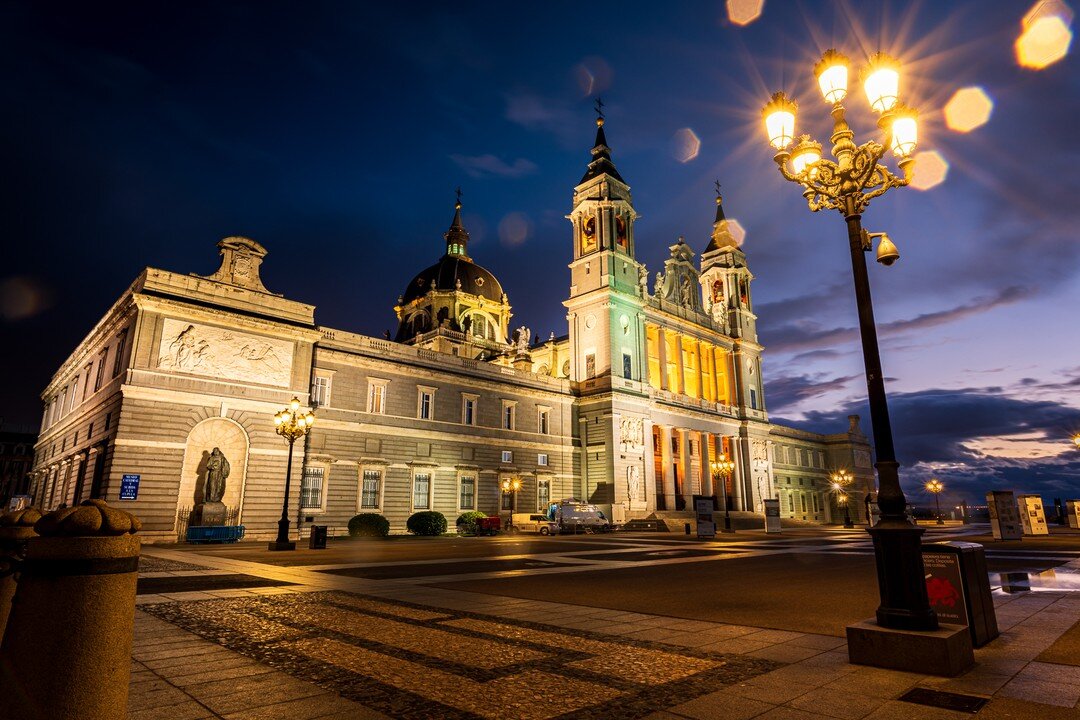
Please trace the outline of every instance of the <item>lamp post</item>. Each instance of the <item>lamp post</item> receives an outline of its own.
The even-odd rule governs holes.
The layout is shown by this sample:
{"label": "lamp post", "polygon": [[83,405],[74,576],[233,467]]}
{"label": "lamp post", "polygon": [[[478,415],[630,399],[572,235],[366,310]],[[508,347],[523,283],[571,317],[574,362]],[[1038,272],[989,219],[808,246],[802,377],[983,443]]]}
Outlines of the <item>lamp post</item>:
{"label": "lamp post", "polygon": [[268,549],[274,551],[295,549],[295,542],[289,541],[289,532],[290,522],[288,518],[288,509],[294,441],[306,435],[314,423],[315,419],[313,412],[309,410],[303,412],[299,399],[294,397],[287,408],[278,413],[274,417],[276,432],[287,440],[289,447],[282,511],[278,524],[278,532],[276,540],[269,543]]}
{"label": "lamp post", "polygon": [[944,525],[944,521],[940,509],[940,494],[943,490],[944,486],[942,482],[935,478],[933,478],[926,483],[925,488],[927,491],[934,494],[936,504],[937,524],[940,525]]}
{"label": "lamp post", "polygon": [[516,494],[521,489],[522,485],[520,478],[516,477],[503,479],[501,486],[503,492],[511,497],[510,517],[507,524],[508,530],[513,528],[513,514],[516,508]]}
{"label": "lamp post", "polygon": [[723,489],[723,498],[725,514],[723,533],[735,533],[731,523],[730,512],[727,491],[727,482],[731,475],[735,466],[734,462],[728,459],[725,453],[721,453],[719,459],[710,463],[714,485],[719,483]]}
{"label": "lamp post", "polygon": [[[860,218],[872,200],[890,190],[907,185],[914,175],[913,153],[917,139],[917,113],[899,103],[899,63],[881,52],[872,56],[864,75],[864,88],[872,110],[880,114],[878,125],[884,132],[884,143],[872,140],[856,146],[842,103],[847,95],[848,59],[834,50],[827,51],[814,69],[823,97],[832,107],[832,160],[822,157],[821,144],[801,135],[792,150],[797,104],[778,91],[762,111],[769,142],[777,150],[774,159],[783,178],[801,186],[810,210],[837,209],[846,221],[873,431],[877,453],[879,524],[867,530],[873,538],[881,603],[876,612],[878,625],[899,630],[933,630],[938,622],[928,602],[920,546],[921,530],[905,517],[906,500],[899,481],[878,346],[864,252],[872,248],[872,238],[879,237],[877,260],[890,266],[900,255],[886,234],[870,234],[863,230]],[[898,158],[899,176],[888,169],[880,160],[890,148]]]}
{"label": "lamp post", "polygon": [[832,490],[837,495],[837,502],[844,508],[844,528],[854,528],[854,524],[851,520],[848,503],[848,494],[846,488],[852,484],[854,480],[853,476],[848,473],[846,469],[841,469],[832,473],[830,477]]}

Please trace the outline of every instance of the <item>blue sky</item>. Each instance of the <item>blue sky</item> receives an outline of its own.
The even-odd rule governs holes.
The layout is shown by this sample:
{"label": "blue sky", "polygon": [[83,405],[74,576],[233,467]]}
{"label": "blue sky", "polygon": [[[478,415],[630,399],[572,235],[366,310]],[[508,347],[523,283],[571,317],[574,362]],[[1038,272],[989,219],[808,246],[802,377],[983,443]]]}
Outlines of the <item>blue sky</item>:
{"label": "blue sky", "polygon": [[[857,62],[881,48],[903,59],[903,99],[921,111],[921,150],[938,152],[950,165],[946,181],[929,190],[901,189],[875,201],[863,220],[870,230],[890,232],[903,257],[890,269],[871,263],[871,277],[903,478],[910,488],[936,473],[952,491],[975,500],[989,487],[1080,497],[1080,456],[1066,441],[1080,426],[1080,342],[1073,317],[1080,302],[1080,205],[1075,200],[1076,138],[1070,125],[1080,113],[1076,53],[1038,72],[1018,66],[1013,50],[1027,2],[825,2],[768,0],[759,19],[743,28],[729,22],[723,3],[534,4],[152,3],[70,5],[12,2],[0,5],[0,70],[6,110],[0,137],[8,172],[3,203],[5,262],[0,269],[0,332],[7,422],[38,424],[39,394],[51,373],[144,265],[205,274],[216,269],[215,242],[228,234],[250,235],[269,249],[263,277],[269,289],[316,305],[320,324],[377,335],[394,326],[392,305],[412,276],[439,256],[457,185],[462,187],[473,258],[500,277],[519,321],[541,336],[564,333],[571,231],[564,217],[593,140],[593,97],[603,95],[613,159],[635,195],[639,255],[655,273],[680,234],[698,251],[706,246],[713,212],[712,181],[721,180],[727,213],[744,227],[765,354],[766,403],[772,416],[824,431],[842,430],[846,413],[860,410],[869,426],[844,225],[837,212],[809,213],[796,187],[780,179],[764,139],[759,109],[780,88],[800,100],[799,129],[827,142],[828,110],[815,89],[810,68],[824,49],[835,46]],[[943,110],[955,90],[980,86],[995,104],[987,123],[966,134],[946,128]],[[859,91],[851,93],[849,117],[860,141],[874,137],[875,127]],[[701,142],[696,156],[686,158],[688,132]]]}

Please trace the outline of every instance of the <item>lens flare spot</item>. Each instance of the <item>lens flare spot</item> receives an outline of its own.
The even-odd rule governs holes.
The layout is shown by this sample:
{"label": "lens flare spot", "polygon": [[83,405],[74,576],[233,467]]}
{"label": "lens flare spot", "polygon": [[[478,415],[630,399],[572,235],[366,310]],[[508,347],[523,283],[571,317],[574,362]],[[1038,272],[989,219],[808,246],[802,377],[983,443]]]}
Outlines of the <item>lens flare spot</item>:
{"label": "lens flare spot", "polygon": [[34,278],[16,276],[0,280],[0,320],[13,321],[23,320],[38,314],[50,307],[52,303],[52,293]]}
{"label": "lens flare spot", "polygon": [[608,62],[601,57],[590,56],[583,59],[574,69],[574,74],[583,96],[588,97],[607,90],[611,86],[613,72]]}
{"label": "lens flare spot", "polygon": [[989,120],[993,109],[993,101],[981,87],[973,86],[960,89],[952,97],[945,106],[944,111],[947,126],[954,131],[966,133],[983,125]]}
{"label": "lens flare spot", "polygon": [[728,229],[737,246],[742,247],[746,238],[746,231],[739,221],[728,217],[727,222]]}
{"label": "lens flare spot", "polygon": [[500,220],[498,227],[499,240],[506,246],[515,247],[524,243],[532,233],[532,223],[525,213],[515,211],[509,213]]}
{"label": "lens flare spot", "polygon": [[736,25],[744,26],[749,24],[758,18],[762,13],[764,4],[764,0],[727,0],[726,5],[729,20]]}
{"label": "lens flare spot", "polygon": [[1024,17],[1022,21],[1022,26],[1026,30],[1037,21],[1044,17],[1058,17],[1069,27],[1072,23],[1074,15],[1072,10],[1064,0],[1043,0],[1035,3]]}
{"label": "lens flare spot", "polygon": [[700,140],[691,128],[682,128],[674,133],[672,140],[672,154],[675,159],[681,163],[685,163],[689,162],[697,157],[700,151]]}
{"label": "lens flare spot", "polygon": [[911,182],[911,187],[924,191],[929,190],[945,181],[950,164],[936,151],[921,151],[914,156],[915,164],[914,176]]}
{"label": "lens flare spot", "polygon": [[1016,41],[1015,50],[1019,65],[1036,70],[1045,68],[1065,57],[1069,50],[1073,36],[1070,28],[1061,17],[1055,15],[1041,16],[1030,24]]}

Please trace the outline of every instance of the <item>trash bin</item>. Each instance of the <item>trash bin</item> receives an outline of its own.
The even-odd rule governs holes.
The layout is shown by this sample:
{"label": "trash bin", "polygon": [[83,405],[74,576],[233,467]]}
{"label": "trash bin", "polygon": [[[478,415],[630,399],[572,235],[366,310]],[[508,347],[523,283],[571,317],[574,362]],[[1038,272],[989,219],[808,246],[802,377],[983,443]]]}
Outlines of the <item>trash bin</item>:
{"label": "trash bin", "polygon": [[997,637],[999,633],[990,587],[984,548],[981,544],[955,541],[922,544],[922,549],[928,597],[941,623],[969,626],[973,647],[981,647]]}
{"label": "trash bin", "polygon": [[328,526],[318,525],[311,525],[309,537],[309,549],[326,549],[327,541]]}

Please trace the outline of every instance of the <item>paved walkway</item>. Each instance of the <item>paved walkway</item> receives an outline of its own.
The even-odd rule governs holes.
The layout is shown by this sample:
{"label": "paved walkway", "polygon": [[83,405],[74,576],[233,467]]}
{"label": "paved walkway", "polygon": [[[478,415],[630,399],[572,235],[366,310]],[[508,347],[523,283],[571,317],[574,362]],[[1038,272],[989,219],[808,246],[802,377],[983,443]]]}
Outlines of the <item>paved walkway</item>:
{"label": "paved walkway", "polygon": [[990,699],[977,718],[1080,718],[1080,667],[1037,662],[1035,658],[1080,619],[1080,592],[994,593],[1002,636],[976,652],[977,667],[959,678],[948,679],[849,665],[843,638],[481,594],[429,587],[437,578],[374,580],[321,572],[322,567],[283,567],[146,546],[143,554],[159,568],[155,577],[234,572],[283,584],[263,587],[139,596],[130,707],[132,719],[384,717],[587,717],[720,718],[961,719],[972,715],[898,700],[908,689],[922,687]]}

